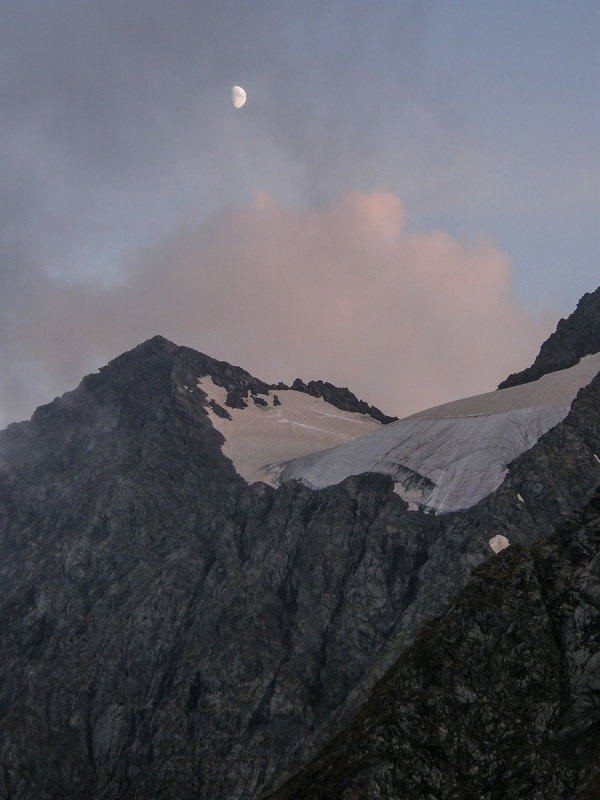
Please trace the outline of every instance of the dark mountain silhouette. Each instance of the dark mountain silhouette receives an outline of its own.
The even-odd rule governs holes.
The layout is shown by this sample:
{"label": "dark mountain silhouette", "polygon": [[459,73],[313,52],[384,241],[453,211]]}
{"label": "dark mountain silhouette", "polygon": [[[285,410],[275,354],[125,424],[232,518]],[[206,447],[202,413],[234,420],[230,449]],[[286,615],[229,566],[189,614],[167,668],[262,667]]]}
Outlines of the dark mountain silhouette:
{"label": "dark mountain silhouette", "polygon": [[443,616],[428,625],[376,687],[369,700],[349,728],[332,740],[316,759],[270,800],[361,800],[365,798],[457,799],[478,798],[558,798],[592,800],[600,795],[600,488],[591,502],[556,533],[534,546],[514,546],[477,568]]}
{"label": "dark mountain silhouette", "polygon": [[[286,386],[269,386],[242,369],[155,337],[83,379],[78,388],[36,411],[30,421],[9,426],[0,437],[0,795],[7,798],[255,798],[278,785],[356,714],[376,683],[428,621],[443,612],[475,568],[497,569],[488,540],[501,534],[516,546],[505,561],[511,564],[587,504],[600,482],[600,377],[582,388],[565,418],[510,464],[501,486],[468,510],[438,515],[408,508],[390,477],[370,472],[314,492],[295,480],[273,487],[260,482],[248,485],[222,450],[225,439],[212,423],[256,407],[284,405]],[[332,409],[388,423],[389,417],[320,380],[294,388]],[[197,381],[205,375],[224,392],[221,402],[207,395]],[[515,593],[522,573],[515,567]]]}
{"label": "dark mountain silhouette", "polygon": [[600,352],[600,286],[595,291],[584,295],[579,302],[575,311],[566,319],[560,320],[555,331],[542,345],[533,365],[521,372],[510,375],[498,388],[504,388],[521,384],[534,380],[545,374],[573,366],[581,358],[587,355]]}

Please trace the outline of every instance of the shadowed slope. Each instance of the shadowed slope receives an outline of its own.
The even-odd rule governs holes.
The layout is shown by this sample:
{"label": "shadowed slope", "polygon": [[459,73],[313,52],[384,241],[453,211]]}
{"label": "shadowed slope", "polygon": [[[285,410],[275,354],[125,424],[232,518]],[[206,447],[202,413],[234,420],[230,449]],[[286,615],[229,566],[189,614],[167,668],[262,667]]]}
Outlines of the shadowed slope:
{"label": "shadowed slope", "polygon": [[522,800],[593,800],[600,790],[600,661],[598,652],[600,629],[600,490],[589,505],[555,535],[531,547],[513,547],[479,567],[444,615],[429,625],[376,687],[368,702],[349,728],[330,742],[317,759],[268,800],[363,800],[367,798],[382,800]]}
{"label": "shadowed slope", "polygon": [[[222,451],[224,437],[213,426],[215,415],[241,413],[273,389],[241,369],[155,337],[84,380],[77,389],[38,410],[30,422],[12,425],[0,436],[0,795],[13,799],[79,797],[228,800],[256,798],[267,781],[305,763],[313,750],[354,715],[373,685],[427,620],[442,612],[475,567],[491,555],[489,539],[500,534],[524,545],[547,533],[588,498],[600,481],[600,378],[581,390],[565,419],[513,463],[501,487],[467,512],[439,516],[409,511],[386,475],[360,475],[315,492],[293,480],[275,490],[261,483],[248,486]],[[213,404],[197,382],[207,375],[226,398]],[[327,388],[328,400],[346,405],[348,396]]]}

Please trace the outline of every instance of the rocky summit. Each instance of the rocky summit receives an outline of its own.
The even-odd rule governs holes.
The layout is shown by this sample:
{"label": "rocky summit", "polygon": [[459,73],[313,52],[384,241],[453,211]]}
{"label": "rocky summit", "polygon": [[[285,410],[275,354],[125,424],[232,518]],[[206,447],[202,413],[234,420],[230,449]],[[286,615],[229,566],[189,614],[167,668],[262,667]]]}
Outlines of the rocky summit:
{"label": "rocky summit", "polygon": [[[270,385],[240,369],[156,336],[85,378],[77,388],[36,411],[30,421],[8,426],[0,440],[0,798],[136,798],[254,800],[276,790],[286,797],[585,798],[595,788],[598,601],[596,490],[600,483],[600,375],[589,375],[563,403],[562,412],[510,457],[482,495],[467,507],[445,511],[411,499],[405,466],[345,474],[316,488],[295,477],[287,479],[281,465],[397,427],[394,419],[323,380]],[[522,385],[567,369],[596,354],[600,289],[585,298],[540,350],[549,354]]]}

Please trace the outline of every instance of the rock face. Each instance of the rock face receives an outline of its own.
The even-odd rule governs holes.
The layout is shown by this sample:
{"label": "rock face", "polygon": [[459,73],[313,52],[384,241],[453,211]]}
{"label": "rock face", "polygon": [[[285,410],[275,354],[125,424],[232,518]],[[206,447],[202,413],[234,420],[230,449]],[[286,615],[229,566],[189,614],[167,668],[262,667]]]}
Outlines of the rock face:
{"label": "rock face", "polygon": [[157,338],[122,356],[67,395],[38,410],[30,422],[11,426],[1,434],[1,610],[0,795],[12,798],[77,797],[252,798],[265,780],[293,759],[294,750],[335,711],[374,663],[374,656],[394,631],[400,610],[415,593],[416,575],[438,526],[424,516],[403,531],[404,505],[385,478],[364,475],[322,494],[291,483],[276,492],[263,484],[247,486],[220,451],[221,437],[211,425],[196,378],[206,372],[229,392],[228,403],[244,403],[247,391],[269,391],[247,373]]}
{"label": "rock face", "polygon": [[445,613],[426,628],[381,681],[351,726],[328,744],[319,757],[270,799],[275,800],[362,800],[369,798],[517,800],[592,800],[600,796],[600,489],[589,505],[552,536],[532,547],[514,546],[479,567]]}
{"label": "rock face", "polygon": [[600,352],[600,287],[593,292],[587,293],[581,298],[575,311],[566,319],[560,319],[556,330],[542,345],[533,365],[521,372],[510,375],[499,387],[501,389],[535,380],[544,374],[573,366],[579,359],[587,355]]}
{"label": "rock face", "polygon": [[[439,515],[410,511],[387,476],[366,473],[316,492],[292,480],[275,489],[258,482],[248,486],[222,451],[223,438],[210,421],[275,390],[243,370],[157,337],[116,359],[71,392],[36,411],[30,422],[11,425],[0,437],[0,794],[15,800],[34,798],[164,798],[218,800],[259,797],[267,785],[274,788],[355,714],[373,686],[426,622],[442,611],[476,566],[493,556],[489,539],[502,535],[509,541],[508,556],[559,526],[588,501],[600,482],[600,377],[581,390],[564,420],[512,463],[503,484],[467,512]],[[228,392],[216,409],[197,382],[204,375]]]}
{"label": "rock face", "polygon": [[397,417],[391,417],[386,415],[377,408],[368,404],[364,401],[360,401],[348,388],[339,388],[328,382],[320,381],[309,381],[308,385],[298,378],[294,380],[291,388],[295,390],[304,392],[315,397],[320,397],[324,399],[328,402],[344,411],[357,412],[370,415],[379,422],[386,424],[397,420]]}

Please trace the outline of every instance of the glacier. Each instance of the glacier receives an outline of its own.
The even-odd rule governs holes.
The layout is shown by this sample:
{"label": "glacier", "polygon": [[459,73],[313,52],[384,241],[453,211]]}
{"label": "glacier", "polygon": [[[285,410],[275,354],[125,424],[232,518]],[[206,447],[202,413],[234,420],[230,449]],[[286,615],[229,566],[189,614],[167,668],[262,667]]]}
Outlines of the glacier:
{"label": "glacier", "polygon": [[[424,410],[393,423],[383,425],[367,415],[342,411],[321,399],[287,389],[263,395],[243,409],[227,408],[228,417],[219,416],[207,405],[212,424],[224,436],[222,451],[233,463],[238,472],[248,483],[263,482],[275,487],[289,480],[296,480],[313,489],[320,489],[340,482],[350,476],[368,472],[382,473],[393,477],[396,492],[408,503],[409,509],[446,513],[469,508],[494,491],[502,482],[512,461],[536,444],[541,437],[565,418],[579,390],[590,383],[600,370],[600,352],[583,358],[573,367],[547,374],[535,381],[457,400]],[[224,406],[227,393],[207,376],[200,376],[197,383],[210,400]]]}
{"label": "glacier", "polygon": [[496,489],[502,482],[512,461],[535,444],[548,431],[565,418],[580,388],[587,385],[600,370],[600,353],[584,357],[574,367],[545,375],[537,381],[443,404],[379,428],[347,443],[271,465],[270,469],[278,483],[294,479],[316,490],[337,483],[352,475],[373,471],[389,475],[396,481],[396,490],[409,504],[409,508],[446,513],[471,507]]}

